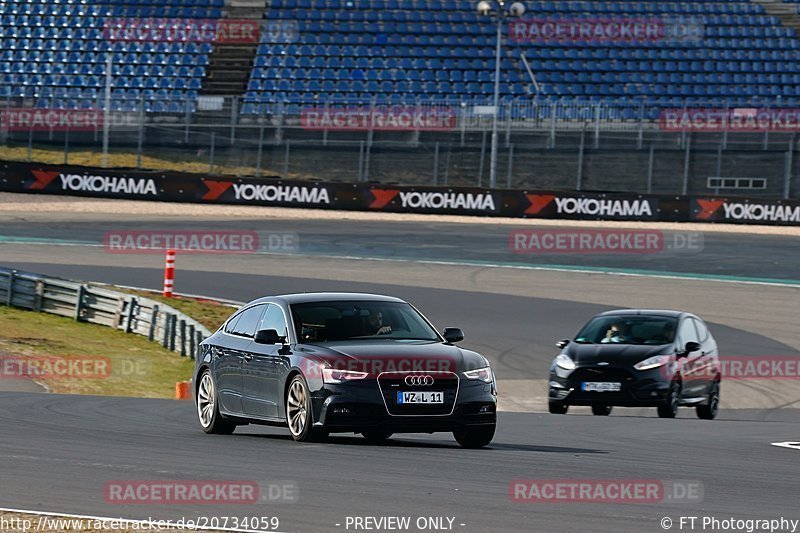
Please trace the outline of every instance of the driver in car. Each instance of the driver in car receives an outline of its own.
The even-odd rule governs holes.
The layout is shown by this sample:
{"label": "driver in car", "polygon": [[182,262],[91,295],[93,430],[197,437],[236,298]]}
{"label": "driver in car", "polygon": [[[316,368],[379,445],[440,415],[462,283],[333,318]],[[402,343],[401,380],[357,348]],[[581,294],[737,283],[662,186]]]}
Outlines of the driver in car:
{"label": "driver in car", "polygon": [[393,332],[391,326],[383,324],[383,316],[381,311],[371,311],[367,321],[367,334],[372,335],[381,335]]}
{"label": "driver in car", "polygon": [[626,342],[628,336],[623,333],[624,325],[618,322],[613,322],[610,326],[605,335],[600,342],[603,343],[617,343]]}

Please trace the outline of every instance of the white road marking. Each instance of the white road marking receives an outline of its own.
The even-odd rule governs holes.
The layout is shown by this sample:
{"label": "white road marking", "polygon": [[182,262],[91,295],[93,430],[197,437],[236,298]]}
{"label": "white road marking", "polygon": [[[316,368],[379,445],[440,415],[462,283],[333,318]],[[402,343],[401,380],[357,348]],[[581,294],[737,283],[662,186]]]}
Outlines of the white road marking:
{"label": "white road marking", "polygon": [[792,441],[789,441],[785,442],[780,442],[770,443],[774,446],[787,448],[800,450],[800,442]]}

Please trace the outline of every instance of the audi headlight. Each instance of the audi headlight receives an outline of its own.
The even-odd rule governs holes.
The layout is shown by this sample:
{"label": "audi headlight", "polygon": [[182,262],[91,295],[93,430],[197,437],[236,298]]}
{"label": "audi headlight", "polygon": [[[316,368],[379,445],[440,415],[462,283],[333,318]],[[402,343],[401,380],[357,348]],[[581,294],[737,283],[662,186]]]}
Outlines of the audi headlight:
{"label": "audi headlight", "polygon": [[635,364],[634,367],[636,369],[642,371],[660,367],[670,362],[671,357],[666,355],[658,355],[646,359]]}
{"label": "audi headlight", "polygon": [[555,360],[556,365],[561,368],[565,370],[571,370],[575,369],[576,365],[574,361],[566,354],[562,353],[557,356]]}
{"label": "audi headlight", "polygon": [[322,368],[323,383],[332,384],[339,384],[351,381],[361,380],[367,377],[368,373],[355,371],[341,370],[330,368]]}
{"label": "audi headlight", "polygon": [[477,380],[482,381],[486,383],[491,383],[493,380],[493,374],[491,369],[489,366],[469,371],[462,372],[467,379],[473,380]]}

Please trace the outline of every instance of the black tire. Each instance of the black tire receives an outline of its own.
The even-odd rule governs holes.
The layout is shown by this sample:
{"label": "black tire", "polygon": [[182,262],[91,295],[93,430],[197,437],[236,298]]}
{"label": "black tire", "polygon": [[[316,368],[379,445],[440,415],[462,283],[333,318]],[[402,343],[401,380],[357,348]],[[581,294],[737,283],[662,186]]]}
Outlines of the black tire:
{"label": "black tire", "polygon": [[313,428],[313,421],[310,392],[306,382],[302,375],[297,374],[292,379],[286,390],[285,404],[287,424],[293,439],[298,442],[318,442],[327,438],[327,432],[318,428]]}
{"label": "black tire", "polygon": [[366,431],[361,433],[364,438],[371,444],[382,444],[386,442],[394,433],[382,431]]}
{"label": "black tire", "polygon": [[661,418],[676,418],[680,400],[680,384],[676,382],[672,382],[668,396],[663,404],[657,407],[658,416]]}
{"label": "black tire", "polygon": [[713,420],[716,416],[718,412],[718,408],[720,393],[720,385],[719,381],[715,381],[712,385],[707,398],[707,403],[704,405],[696,405],[696,413],[698,418],[706,420]]}
{"label": "black tire", "polygon": [[494,424],[488,427],[483,427],[454,431],[453,434],[455,439],[462,447],[472,449],[482,448],[490,444],[494,436],[496,427]]}
{"label": "black tire", "polygon": [[567,414],[569,406],[565,404],[554,402],[548,402],[549,413],[554,414]]}
{"label": "black tire", "polygon": [[210,434],[221,434],[228,435],[234,432],[236,425],[223,417],[219,411],[219,404],[215,384],[210,371],[206,368],[200,376],[196,393],[196,405],[199,422],[204,432]]}
{"label": "black tire", "polygon": [[593,405],[591,407],[593,415],[598,416],[610,416],[613,407],[609,405]]}

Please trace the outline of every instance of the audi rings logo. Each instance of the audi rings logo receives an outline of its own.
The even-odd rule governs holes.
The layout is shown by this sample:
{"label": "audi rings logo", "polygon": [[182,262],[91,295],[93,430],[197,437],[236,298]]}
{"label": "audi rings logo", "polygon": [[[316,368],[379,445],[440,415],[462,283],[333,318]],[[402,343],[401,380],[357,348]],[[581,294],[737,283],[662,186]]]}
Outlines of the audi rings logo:
{"label": "audi rings logo", "polygon": [[434,381],[433,377],[429,375],[407,375],[404,381],[407,386],[429,386],[433,385]]}

